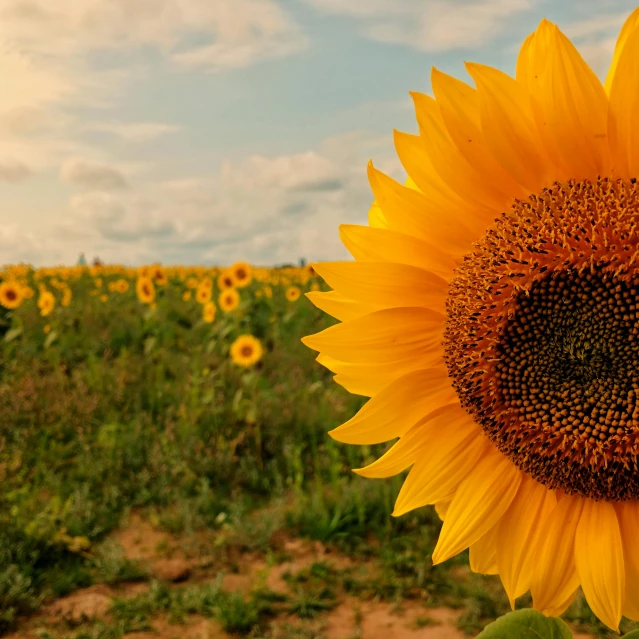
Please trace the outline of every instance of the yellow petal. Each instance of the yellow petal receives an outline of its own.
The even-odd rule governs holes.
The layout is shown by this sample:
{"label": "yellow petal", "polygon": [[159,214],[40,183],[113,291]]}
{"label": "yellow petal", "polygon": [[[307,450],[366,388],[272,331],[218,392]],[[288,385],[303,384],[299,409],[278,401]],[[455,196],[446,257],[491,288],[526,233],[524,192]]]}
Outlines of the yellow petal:
{"label": "yellow petal", "polygon": [[554,179],[595,179],[599,175],[607,175],[610,170],[610,159],[607,137],[608,100],[600,81],[565,35],[553,24],[546,20],[542,20],[532,41],[530,55],[533,65],[533,72],[528,80],[528,89],[538,110],[536,121],[545,142],[553,147],[551,154],[555,154],[561,165],[561,171]]}
{"label": "yellow petal", "polygon": [[470,545],[469,550],[470,567],[473,572],[484,574],[498,574],[497,557],[497,526],[495,526],[486,533],[476,542]]}
{"label": "yellow petal", "polygon": [[338,441],[355,444],[373,444],[388,441],[404,434],[425,415],[440,407],[456,400],[456,394],[450,383],[445,365],[422,370],[417,370],[398,378],[377,394],[349,421],[330,432],[331,436]]}
{"label": "yellow petal", "polygon": [[340,236],[345,246],[357,261],[370,262],[393,262],[410,265],[430,271],[446,279],[450,277],[457,263],[451,254],[429,242],[414,237],[394,230],[354,225],[340,225]]}
{"label": "yellow petal", "polygon": [[453,498],[441,531],[439,539],[433,555],[433,563],[440,563],[462,551],[477,541],[497,523],[512,501],[518,489],[522,475],[512,462],[493,448],[491,453],[482,458],[460,485]]}
{"label": "yellow petal", "polygon": [[379,206],[374,201],[369,210],[368,217],[368,222],[371,227],[380,228],[384,229],[389,227],[388,223],[382,212]]}
{"label": "yellow petal", "polygon": [[444,318],[441,314],[426,308],[393,308],[374,312],[368,315],[341,323],[316,334],[302,338],[302,342],[310,348],[340,360],[354,363],[387,364],[410,362],[415,364],[411,371],[420,368],[428,368],[438,362],[442,353],[440,344]]}
{"label": "yellow petal", "polygon": [[408,475],[396,500],[393,516],[399,516],[416,508],[449,500],[453,497],[455,491],[486,451],[488,444],[477,425],[458,403],[446,406],[432,420],[430,434],[427,444]]}
{"label": "yellow petal", "polygon": [[589,605],[598,618],[618,633],[625,587],[624,581],[625,577],[622,540],[617,515],[612,504],[604,501],[585,499],[575,536],[575,562],[582,589]]}
{"label": "yellow petal", "polygon": [[458,195],[483,211],[481,216],[484,224],[493,220],[496,212],[501,212],[513,199],[501,190],[493,177],[485,178],[465,157],[457,147],[447,130],[437,101],[429,96],[415,92],[411,93],[415,106],[416,116],[419,124],[420,134],[424,139],[430,160],[443,181]]}
{"label": "yellow petal", "polygon": [[584,499],[566,496],[561,499],[548,517],[546,526],[535,556],[536,567],[531,587],[534,608],[548,616],[559,616],[569,604],[579,585],[579,578],[576,571],[574,555],[575,532],[578,524]]}
{"label": "yellow petal", "polygon": [[504,514],[498,525],[497,540],[497,558],[500,576],[513,610],[515,599],[524,594],[530,587],[535,568],[535,551],[545,531],[545,521],[556,505],[555,493],[524,474],[519,490],[510,507]]}
{"label": "yellow petal", "polygon": [[607,94],[610,94],[610,90],[617,68],[619,58],[630,34],[639,26],[639,7],[637,7],[630,15],[625,22],[621,30],[617,40],[612,62],[609,68],[604,86]]}
{"label": "yellow petal", "polygon": [[449,283],[439,276],[423,269],[408,265],[384,262],[321,262],[312,265],[315,270],[329,286],[350,299],[381,308],[406,307],[410,306],[415,307],[422,306],[444,312]]}
{"label": "yellow petal", "polygon": [[451,502],[450,501],[445,501],[439,502],[434,505],[435,510],[441,521],[444,521],[447,512]]}
{"label": "yellow petal", "polygon": [[397,474],[415,463],[418,458],[424,455],[424,451],[429,448],[432,431],[439,424],[438,417],[445,413],[448,407],[444,405],[418,420],[413,426],[403,432],[398,442],[393,445],[383,456],[368,466],[353,471],[357,474],[369,478],[384,478]]}
{"label": "yellow petal", "polygon": [[482,180],[491,181],[502,196],[501,207],[507,209],[515,197],[523,198],[530,194],[520,185],[499,165],[488,148],[481,130],[480,107],[476,90],[465,83],[433,68],[431,75],[431,82],[440,113],[449,134],[460,152],[468,162],[481,176]]}
{"label": "yellow petal", "polygon": [[350,299],[336,291],[321,292],[320,291],[306,293],[306,297],[318,308],[335,318],[343,321],[360,317],[382,308],[373,304],[367,304]]}
{"label": "yellow petal", "polygon": [[528,92],[522,85],[501,71],[482,65],[466,62],[466,68],[476,84],[480,102],[482,129],[486,142],[497,161],[517,182],[533,193],[550,183],[555,179],[541,147]]}
{"label": "yellow petal", "polygon": [[[334,381],[342,386],[351,393],[371,397],[380,392],[394,380],[419,368],[409,361],[390,367],[386,364],[356,364],[341,361],[335,358],[320,354],[316,359],[316,361],[335,373]],[[441,364],[442,370],[446,371],[442,360]]]}
{"label": "yellow petal", "polygon": [[624,178],[636,178],[639,174],[639,126],[637,126],[637,115],[639,111],[639,83],[637,79],[639,54],[639,25],[635,24],[629,31],[626,40],[616,61],[616,68],[610,87],[608,130],[614,175]]}
{"label": "yellow petal", "polygon": [[[468,247],[477,237],[458,218],[463,216],[454,216],[443,214],[441,209],[422,193],[400,184],[374,168],[371,162],[368,168],[368,176],[372,191],[391,229],[411,235],[426,241],[432,242],[455,255],[462,255],[468,252]],[[463,214],[463,207],[460,203],[458,210]]]}
{"label": "yellow petal", "polygon": [[625,584],[624,602],[622,609],[622,615],[635,621],[639,621],[639,545],[637,541],[637,531],[639,531],[639,501],[634,500],[617,504],[617,511],[624,552]]}

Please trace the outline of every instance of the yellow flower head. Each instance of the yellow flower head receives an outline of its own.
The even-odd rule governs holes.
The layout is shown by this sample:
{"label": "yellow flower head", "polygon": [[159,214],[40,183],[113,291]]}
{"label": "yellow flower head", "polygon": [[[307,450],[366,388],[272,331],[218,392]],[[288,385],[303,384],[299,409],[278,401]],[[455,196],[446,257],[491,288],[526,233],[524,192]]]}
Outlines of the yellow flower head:
{"label": "yellow flower head", "polygon": [[212,298],[212,287],[207,284],[207,280],[206,279],[201,282],[196,291],[196,298],[197,302],[201,304],[205,304],[209,302]]}
{"label": "yellow flower head", "polygon": [[129,282],[125,279],[121,278],[115,282],[114,290],[120,293],[124,293],[128,291],[129,287]]}
{"label": "yellow flower head", "polygon": [[62,289],[62,297],[60,302],[63,307],[68,307],[70,304],[72,300],[72,292],[70,288],[66,286]]}
{"label": "yellow flower head", "polygon": [[210,301],[203,305],[203,318],[206,323],[211,323],[214,321],[216,313],[216,305]]}
{"label": "yellow flower head", "polygon": [[231,360],[237,365],[243,367],[251,367],[261,360],[263,356],[263,350],[260,341],[251,335],[241,335],[232,344],[230,350]]}
{"label": "yellow flower head", "polygon": [[225,290],[230,288],[234,288],[236,284],[233,273],[230,269],[226,269],[221,273],[220,273],[217,279],[217,283],[220,290]]}
{"label": "yellow flower head", "polygon": [[218,298],[218,304],[221,309],[225,312],[229,312],[235,310],[238,306],[240,301],[240,297],[238,292],[234,289],[228,289],[221,292]]}
{"label": "yellow flower head", "polygon": [[150,305],[154,304],[156,293],[152,278],[145,276],[139,276],[136,282],[136,293],[139,300],[143,303]]}
{"label": "yellow flower head", "polygon": [[184,291],[182,295],[182,300],[186,302],[190,301],[192,296],[192,294],[191,290],[186,290],[188,291]]}
{"label": "yellow flower head", "polygon": [[298,300],[301,294],[301,290],[296,286],[289,286],[286,291],[286,297],[289,302],[293,302]]}
{"label": "yellow flower head", "polygon": [[45,317],[49,315],[53,310],[55,306],[55,300],[54,296],[49,290],[43,289],[40,293],[37,304],[40,311],[41,316]]}
{"label": "yellow flower head", "polygon": [[563,613],[580,585],[595,615],[616,630],[622,614],[639,621],[639,304],[639,77],[639,8],[622,28],[606,83],[602,85],[568,39],[546,19],[525,41],[519,55],[515,77],[479,64],[466,64],[475,88],[434,69],[432,76],[433,95],[413,93],[419,135],[395,134],[396,150],[409,176],[405,187],[369,165],[368,174],[376,204],[369,211],[369,227],[342,225],[341,238],[356,261],[319,263],[313,266],[333,291],[308,293],[311,301],[342,322],[304,340],[349,391],[372,398],[358,414],[330,434],[341,442],[370,445],[400,438],[381,459],[356,472],[366,477],[386,477],[412,467],[396,501],[394,515],[434,504],[444,523],[432,559],[438,564],[468,548],[473,571],[499,574],[511,603],[530,589],[534,608],[551,616]]}
{"label": "yellow flower head", "polygon": [[242,288],[248,286],[252,280],[252,270],[249,264],[245,262],[237,262],[231,266],[229,270],[232,274],[233,279],[237,288]]}
{"label": "yellow flower head", "polygon": [[46,324],[43,328],[43,331],[45,335],[48,335],[51,331],[51,326],[50,324]]}
{"label": "yellow flower head", "polygon": [[165,286],[168,282],[168,277],[164,269],[161,265],[154,265],[151,269],[151,276],[155,283],[160,286]]}
{"label": "yellow flower head", "polygon": [[99,298],[102,303],[106,303],[107,302],[109,298],[107,294],[101,294]]}
{"label": "yellow flower head", "polygon": [[0,285],[0,305],[10,310],[18,308],[21,305],[24,298],[24,292],[22,287],[17,282],[9,280],[4,280]]}

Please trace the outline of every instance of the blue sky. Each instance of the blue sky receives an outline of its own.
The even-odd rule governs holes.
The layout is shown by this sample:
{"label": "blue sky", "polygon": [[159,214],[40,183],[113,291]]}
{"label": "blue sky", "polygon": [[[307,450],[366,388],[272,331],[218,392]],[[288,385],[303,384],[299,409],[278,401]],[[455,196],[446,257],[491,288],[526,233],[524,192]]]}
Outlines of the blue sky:
{"label": "blue sky", "polygon": [[0,0],[0,73],[7,88],[0,103],[0,245],[4,262],[27,261],[38,265],[74,263],[80,250],[109,262],[223,264],[242,258],[262,265],[309,259],[338,259],[345,256],[336,232],[339,223],[365,223],[371,198],[364,173],[368,158],[397,178],[403,174],[392,148],[392,129],[415,131],[409,90],[428,92],[431,66],[466,80],[462,61],[472,60],[513,72],[519,44],[544,16],[559,24],[602,78],[605,73],[619,28],[637,0],[82,0]]}

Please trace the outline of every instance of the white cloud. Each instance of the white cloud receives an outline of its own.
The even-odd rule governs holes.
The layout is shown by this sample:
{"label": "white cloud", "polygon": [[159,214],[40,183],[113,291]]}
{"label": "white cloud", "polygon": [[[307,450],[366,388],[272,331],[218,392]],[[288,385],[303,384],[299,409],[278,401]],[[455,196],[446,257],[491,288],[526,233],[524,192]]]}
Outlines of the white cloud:
{"label": "white cloud", "polygon": [[66,183],[86,189],[114,190],[128,188],[128,183],[122,172],[113,167],[84,161],[76,159],[69,159],[62,164],[60,171],[60,178]]}
{"label": "white cloud", "polygon": [[87,125],[87,130],[108,133],[128,142],[137,143],[145,142],[156,139],[165,135],[180,131],[182,127],[178,125],[156,122],[98,122]]}
{"label": "white cloud", "polygon": [[37,54],[67,58],[95,51],[152,48],[171,58],[179,65],[206,69],[211,71],[246,66],[266,58],[279,57],[298,51],[306,45],[306,39],[298,26],[274,0],[82,0],[58,0],[54,3],[44,0],[4,0],[0,12],[0,42],[10,42]]}
{"label": "white cloud", "polygon": [[8,160],[4,161],[0,160],[0,182],[5,182],[12,183],[19,182],[29,177],[32,172],[30,168],[24,164],[20,162],[12,160]]}
{"label": "white cloud", "polygon": [[532,8],[536,0],[369,0],[365,2],[355,2],[351,0],[306,0],[317,9],[328,13],[349,16],[361,23],[362,32],[371,39],[384,42],[402,44],[427,52],[477,48],[487,43],[504,29],[510,16]]}

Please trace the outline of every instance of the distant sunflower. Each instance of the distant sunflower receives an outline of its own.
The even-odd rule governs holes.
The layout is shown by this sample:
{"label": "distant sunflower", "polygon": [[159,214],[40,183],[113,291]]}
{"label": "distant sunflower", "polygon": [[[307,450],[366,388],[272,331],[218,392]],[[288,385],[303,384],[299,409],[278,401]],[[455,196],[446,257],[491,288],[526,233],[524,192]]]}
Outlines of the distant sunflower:
{"label": "distant sunflower", "polygon": [[114,290],[119,293],[123,293],[127,292],[129,288],[129,284],[127,280],[122,278],[115,282]]}
{"label": "distant sunflower", "polygon": [[252,270],[249,264],[245,262],[237,262],[231,266],[229,270],[232,274],[236,287],[243,288],[249,285],[252,280]]}
{"label": "distant sunflower", "polygon": [[16,309],[21,305],[24,298],[22,287],[17,282],[8,280],[10,281],[3,281],[0,285],[0,305],[10,310]]}
{"label": "distant sunflower", "polygon": [[236,284],[233,273],[229,269],[225,269],[218,277],[217,280],[218,286],[220,290],[224,290],[234,288]]}
{"label": "distant sunflower", "polygon": [[108,301],[109,297],[107,294],[101,294],[99,298],[102,303],[106,303]]}
{"label": "distant sunflower", "polygon": [[55,298],[53,294],[46,289],[41,289],[37,304],[40,311],[40,315],[43,317],[50,315],[53,310],[55,306]]}
{"label": "distant sunflower", "polygon": [[238,306],[240,301],[240,297],[238,292],[234,289],[228,289],[221,292],[218,298],[218,304],[221,309],[225,312],[229,312],[235,310]]}
{"label": "distant sunflower", "polygon": [[369,227],[341,226],[341,237],[356,261],[313,265],[333,291],[308,293],[313,303],[343,322],[304,340],[349,391],[372,398],[358,414],[330,434],[338,441],[368,445],[400,438],[380,460],[356,472],[367,477],[387,477],[412,466],[395,505],[395,515],[432,503],[444,521],[433,559],[438,564],[469,547],[471,568],[478,572],[499,574],[511,603],[530,588],[534,607],[550,616],[563,613],[580,585],[594,613],[615,630],[622,615],[639,621],[639,270],[639,8],[622,28],[607,80],[603,86],[567,38],[546,20],[523,42],[515,78],[483,65],[467,64],[475,88],[433,69],[433,97],[413,94],[420,135],[395,134],[396,149],[410,179],[405,187],[370,166],[369,177],[376,203],[369,213]]}
{"label": "distant sunflower", "polygon": [[240,335],[232,344],[230,350],[231,360],[237,365],[243,367],[251,367],[261,360],[263,356],[263,350],[260,341],[251,335]]}
{"label": "distant sunflower", "polygon": [[151,269],[151,276],[156,284],[160,286],[165,286],[168,282],[168,277],[164,269],[161,265],[154,265]]}
{"label": "distant sunflower", "polygon": [[186,290],[188,291],[184,291],[182,295],[182,300],[186,302],[190,301],[192,297],[192,293],[191,290]]}
{"label": "distant sunflower", "polygon": [[289,286],[286,291],[286,297],[289,302],[293,302],[298,300],[301,295],[301,292],[298,286]]}
{"label": "distant sunflower", "polygon": [[67,286],[65,286],[62,290],[62,297],[60,302],[63,307],[68,307],[70,304],[72,300],[72,293],[71,289]]}
{"label": "distant sunflower", "polygon": [[214,321],[216,314],[216,305],[210,301],[203,305],[203,318],[206,323],[211,323]]}
{"label": "distant sunflower", "polygon": [[212,288],[204,284],[204,286],[201,282],[196,291],[195,297],[197,302],[201,304],[205,304],[212,300]]}
{"label": "distant sunflower", "polygon": [[143,303],[150,305],[154,303],[156,295],[155,287],[151,278],[147,276],[138,276],[136,283],[136,293],[139,300]]}

